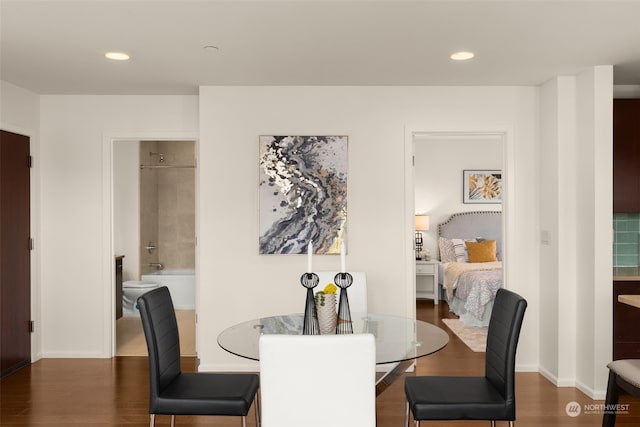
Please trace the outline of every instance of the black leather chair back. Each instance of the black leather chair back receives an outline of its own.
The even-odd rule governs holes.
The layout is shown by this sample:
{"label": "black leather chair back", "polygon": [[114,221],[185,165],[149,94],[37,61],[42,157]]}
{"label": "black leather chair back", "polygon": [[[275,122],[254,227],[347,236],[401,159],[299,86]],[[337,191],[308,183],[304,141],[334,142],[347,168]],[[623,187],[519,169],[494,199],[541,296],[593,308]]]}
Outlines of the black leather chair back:
{"label": "black leather chair back", "polygon": [[511,419],[515,419],[515,360],[520,331],[527,305],[526,300],[511,291],[504,289],[498,289],[494,303],[487,334],[486,358],[485,363],[485,375],[495,388],[502,393],[506,401],[508,411],[511,415]]}
{"label": "black leather chair back", "polygon": [[148,349],[149,359],[150,403],[151,412],[154,412],[155,404],[162,390],[176,378],[181,373],[179,335],[175,312],[170,293],[167,287],[161,287],[145,293],[137,299]]}

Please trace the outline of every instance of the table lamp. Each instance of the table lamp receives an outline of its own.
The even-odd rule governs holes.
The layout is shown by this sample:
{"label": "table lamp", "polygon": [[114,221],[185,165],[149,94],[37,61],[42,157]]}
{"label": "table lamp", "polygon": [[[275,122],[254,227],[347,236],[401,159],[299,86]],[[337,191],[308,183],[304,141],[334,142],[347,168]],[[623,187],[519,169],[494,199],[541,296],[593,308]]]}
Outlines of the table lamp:
{"label": "table lamp", "polygon": [[415,215],[415,250],[416,260],[421,260],[421,254],[423,247],[423,240],[422,231],[429,231],[429,215]]}

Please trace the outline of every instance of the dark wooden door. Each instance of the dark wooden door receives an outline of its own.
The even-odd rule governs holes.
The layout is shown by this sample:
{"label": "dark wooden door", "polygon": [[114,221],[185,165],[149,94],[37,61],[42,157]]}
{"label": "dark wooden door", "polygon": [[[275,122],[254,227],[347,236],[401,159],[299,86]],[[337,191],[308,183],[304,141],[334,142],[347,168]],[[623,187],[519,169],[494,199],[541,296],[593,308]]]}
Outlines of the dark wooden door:
{"label": "dark wooden door", "polygon": [[29,364],[31,360],[30,329],[30,184],[29,141],[28,137],[0,130],[0,296],[0,370],[3,377]]}
{"label": "dark wooden door", "polygon": [[618,296],[623,294],[632,295],[636,295],[640,294],[640,282],[636,281],[613,281],[613,360],[628,359],[640,359],[640,328],[637,327],[640,323],[640,309],[618,302]]}
{"label": "dark wooden door", "polygon": [[640,212],[640,99],[614,99],[613,122],[613,210],[617,213],[635,213]]}

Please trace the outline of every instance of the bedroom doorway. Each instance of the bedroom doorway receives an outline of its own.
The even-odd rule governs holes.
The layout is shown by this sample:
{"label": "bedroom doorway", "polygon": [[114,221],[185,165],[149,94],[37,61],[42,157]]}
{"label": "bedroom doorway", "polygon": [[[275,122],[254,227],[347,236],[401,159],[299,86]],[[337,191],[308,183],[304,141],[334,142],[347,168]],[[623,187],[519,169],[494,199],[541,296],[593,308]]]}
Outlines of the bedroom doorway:
{"label": "bedroom doorway", "polygon": [[453,213],[476,211],[502,211],[502,203],[465,203],[463,196],[463,170],[480,170],[503,171],[503,143],[500,135],[490,134],[419,134],[414,137],[414,154],[415,158],[414,173],[415,180],[414,191],[414,203],[415,215],[429,215],[429,230],[422,231],[424,248],[428,250],[434,260],[438,260],[438,224],[445,222]]}
{"label": "bedroom doorway", "polygon": [[[408,131],[405,140],[407,156],[407,203],[406,207],[407,237],[413,239],[416,231],[414,227],[414,215],[427,215],[429,219],[429,229],[421,232],[424,247],[430,255],[434,270],[438,265],[439,255],[438,244],[438,224],[445,221],[454,213],[481,211],[503,211],[502,231],[504,255],[508,244],[508,211],[510,186],[509,182],[510,172],[513,167],[511,130],[507,128],[499,129],[472,129],[445,131],[433,131],[417,128]],[[502,203],[465,203],[463,196],[463,175],[465,170],[486,170],[499,171],[502,179]],[[432,289],[434,279],[442,283],[442,271],[432,277],[420,277],[413,250],[407,258],[414,276],[414,294],[413,305],[420,295],[430,295],[422,293],[426,289]],[[444,296],[441,284],[438,288],[438,299],[442,305]],[[506,282],[508,269],[504,263],[502,280]]]}

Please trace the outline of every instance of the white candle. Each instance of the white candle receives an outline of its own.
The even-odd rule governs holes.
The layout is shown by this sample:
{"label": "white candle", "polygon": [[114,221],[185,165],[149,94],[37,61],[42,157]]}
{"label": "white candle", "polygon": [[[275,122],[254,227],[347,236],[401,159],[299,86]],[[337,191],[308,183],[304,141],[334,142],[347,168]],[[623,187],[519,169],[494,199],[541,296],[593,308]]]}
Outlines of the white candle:
{"label": "white candle", "polygon": [[341,246],[341,272],[346,272],[346,252],[345,243],[343,239]]}
{"label": "white candle", "polygon": [[312,244],[310,241],[308,244],[307,270],[308,273],[312,273]]}

